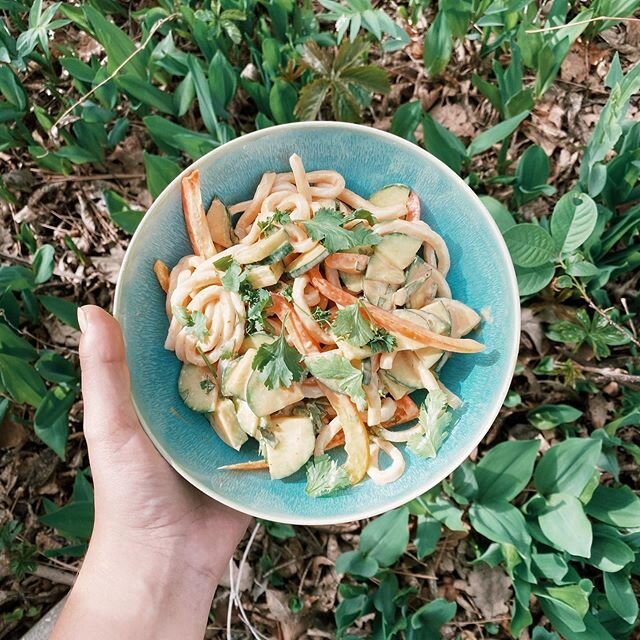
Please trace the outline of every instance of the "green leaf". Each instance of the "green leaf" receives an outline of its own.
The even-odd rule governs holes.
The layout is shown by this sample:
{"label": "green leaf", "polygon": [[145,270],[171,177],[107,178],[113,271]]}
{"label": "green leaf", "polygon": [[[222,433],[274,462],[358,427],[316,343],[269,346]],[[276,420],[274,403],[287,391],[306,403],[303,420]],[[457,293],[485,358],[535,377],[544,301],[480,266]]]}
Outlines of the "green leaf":
{"label": "green leaf", "polygon": [[[136,51],[136,47],[133,41],[119,28],[102,15],[98,10],[91,6],[84,6],[83,10],[97,41],[102,45],[107,54],[107,72],[112,73],[130,55]],[[129,61],[123,69],[124,72],[134,73],[142,79],[147,79],[147,70],[148,52],[142,51]]]}
{"label": "green leaf", "polygon": [[26,340],[15,333],[8,325],[0,323],[0,352],[9,355],[17,357],[26,361],[31,361],[36,359],[38,354],[36,349]]}
{"label": "green leaf", "polygon": [[344,70],[341,74],[341,78],[349,83],[355,84],[366,92],[384,94],[388,93],[390,89],[390,85],[388,73],[382,68],[374,65],[363,65]]}
{"label": "green leaf", "polygon": [[151,137],[161,150],[174,154],[181,150],[195,160],[218,146],[218,142],[208,134],[189,130],[160,116],[146,116],[143,120]]}
{"label": "green leaf", "polygon": [[390,132],[406,139],[412,142],[416,143],[415,133],[416,129],[419,124],[422,117],[422,105],[418,100],[402,103],[394,112],[391,123]]}
{"label": "green leaf", "polygon": [[218,120],[213,105],[210,88],[199,61],[194,55],[189,54],[186,61],[189,71],[192,75],[196,92],[201,117],[206,128],[210,133],[215,135],[218,142],[223,142],[220,138]]}
{"label": "green leaf", "polygon": [[555,206],[551,220],[550,227],[553,238],[562,253],[570,253],[576,250],[591,234],[596,224],[598,215],[595,202],[585,194],[574,192],[569,192],[562,197]]}
{"label": "green leaf", "polygon": [[4,354],[0,354],[0,382],[15,402],[19,404],[29,404],[37,409],[46,393],[46,389],[41,378],[32,366],[28,364],[21,358],[14,356]]}
{"label": "green leaf", "polygon": [[76,382],[79,374],[73,364],[56,352],[52,351],[43,351],[34,366],[36,370],[45,380],[56,383],[64,383],[68,384]]}
{"label": "green leaf", "polygon": [[280,540],[289,539],[295,537],[296,534],[294,529],[291,525],[284,523],[273,522],[266,520],[258,519],[258,522],[263,525],[266,531],[270,536]]}
{"label": "green leaf", "polygon": [[359,549],[364,553],[378,562],[383,567],[392,565],[401,557],[407,546],[409,539],[408,517],[409,512],[406,506],[393,510],[375,519],[365,526],[360,535]]}
{"label": "green leaf", "polygon": [[427,512],[449,529],[453,531],[467,531],[462,521],[463,512],[448,501],[441,497],[436,497],[435,500],[431,501],[426,504]]}
{"label": "green leaf", "polygon": [[565,586],[549,587],[542,589],[534,589],[534,593],[540,598],[540,603],[544,612],[550,619],[554,625],[565,625],[574,632],[584,631],[585,627],[583,619],[588,610],[588,594],[577,584]]}
{"label": "green leaf", "polygon": [[434,552],[436,548],[442,532],[442,526],[438,521],[432,518],[421,515],[417,517],[417,522],[415,538],[416,552],[419,559],[422,559]]}
{"label": "green leaf", "polygon": [[547,231],[538,225],[531,223],[522,223],[508,228],[504,234],[504,238],[515,265],[522,267],[540,267],[554,260],[557,254],[557,250],[553,240]]}
{"label": "green leaf", "polygon": [[343,338],[352,345],[358,347],[362,347],[371,341],[374,337],[374,332],[370,325],[361,312],[360,304],[356,303],[339,310],[334,321],[331,326],[334,334],[338,337]]}
{"label": "green leaf", "polygon": [[214,108],[222,113],[234,96],[237,88],[237,84],[238,76],[235,70],[221,50],[217,50],[210,63],[208,70],[208,76],[212,99],[214,103]]}
{"label": "green leaf", "polygon": [[528,554],[531,543],[531,537],[527,531],[524,517],[520,511],[506,501],[496,501],[488,504],[475,503],[470,507],[469,514],[471,524],[476,531],[490,540],[500,543],[511,544],[522,554]]}
{"label": "green leaf", "polygon": [[466,150],[463,144],[458,137],[434,119],[428,113],[424,113],[423,122],[424,143],[425,149],[431,153],[447,165],[455,172],[459,174],[462,166],[466,158]]}
{"label": "green leaf", "polygon": [[357,227],[348,230],[341,227],[347,220],[339,211],[326,208],[320,208],[311,220],[303,222],[306,231],[312,239],[320,241],[330,253],[366,245],[377,245],[382,238],[368,229]]}
{"label": "green leaf", "polygon": [[304,86],[300,92],[294,111],[294,115],[300,120],[313,120],[317,117],[330,89],[330,82],[324,78],[318,78]]}
{"label": "green leaf", "polygon": [[420,630],[420,636],[416,635],[413,637],[431,638],[442,637],[440,634],[440,627],[454,618],[457,608],[456,602],[450,602],[442,598],[438,598],[425,604],[415,611],[412,615],[409,622],[411,629]]}
{"label": "green leaf", "polygon": [[624,620],[631,625],[635,622],[638,615],[638,603],[635,596],[629,579],[622,571],[614,573],[604,572],[604,581],[605,593],[608,601],[614,611]]}
{"label": "green leaf", "polygon": [[54,528],[60,534],[71,539],[77,539],[85,541],[89,539],[92,533],[94,517],[94,506],[93,502],[85,501],[78,501],[64,506],[44,515],[40,516],[40,521],[44,524]]}
{"label": "green leaf", "polygon": [[591,478],[595,466],[600,455],[601,442],[594,439],[574,438],[568,438],[563,442],[552,447],[548,450],[537,464],[534,475],[534,483],[539,492],[545,495],[556,493],[563,493],[578,497]]}
{"label": "green leaf", "polygon": [[316,457],[309,461],[306,468],[307,481],[305,492],[312,497],[319,497],[332,494],[351,485],[348,475],[344,467],[338,465],[327,453],[323,455]]}
{"label": "green leaf", "polygon": [[614,528],[599,524],[595,524],[593,528],[594,535],[589,563],[603,571],[610,572],[616,572],[621,570],[628,564],[634,560],[635,555],[630,546],[620,539],[618,531]]}
{"label": "green leaf", "polygon": [[564,424],[572,423],[579,419],[583,414],[583,412],[571,406],[562,404],[543,404],[528,412],[527,417],[530,423],[537,428],[541,430],[551,429]]}
{"label": "green leaf", "polygon": [[520,441],[508,441],[501,443],[489,450],[475,467],[475,475],[478,485],[477,502],[488,503],[498,500],[504,500],[509,501],[516,497],[528,484],[532,474],[535,460],[539,445],[538,440],[524,440]]}
{"label": "green leaf", "polygon": [[591,553],[592,534],[591,525],[583,510],[581,502],[575,496],[558,493],[554,493],[548,496],[544,512],[538,516],[539,525],[543,533],[555,547],[572,555],[588,558]]}
{"label": "green leaf", "polygon": [[322,381],[329,381],[332,386],[337,388],[344,394],[349,396],[360,410],[364,410],[366,406],[366,398],[363,388],[363,373],[361,369],[355,367],[343,356],[337,352],[329,354],[323,354],[319,356],[310,355],[305,358],[305,364],[312,375]]}
{"label": "green leaf", "polygon": [[524,119],[528,117],[530,111],[525,111],[494,126],[478,135],[470,144],[467,148],[466,152],[468,157],[470,158],[487,150],[513,133]]}
{"label": "green leaf", "polygon": [[70,389],[58,386],[49,390],[37,410],[34,419],[34,428],[36,435],[56,453],[61,459],[65,461],[65,449],[68,436],[68,413],[75,399],[75,392]]}
{"label": "green leaf", "polygon": [[358,549],[358,550],[349,551],[341,554],[336,560],[335,569],[337,573],[347,573],[365,578],[370,578],[376,575],[379,570],[379,563],[372,557]]}
{"label": "green leaf", "polygon": [[294,111],[298,97],[295,87],[291,84],[283,79],[277,78],[271,88],[269,95],[269,103],[271,112],[274,119],[277,124],[282,124],[295,121]]}
{"label": "green leaf", "polygon": [[288,387],[294,382],[301,381],[303,369],[300,364],[302,358],[301,354],[287,343],[283,332],[275,342],[261,345],[256,354],[252,363],[252,368],[261,372],[263,381],[269,390],[281,387]]}
{"label": "green leaf", "polygon": [[561,555],[556,553],[534,553],[532,555],[532,563],[535,574],[540,578],[549,579],[557,583],[562,581],[569,569],[568,565]]}
{"label": "green leaf", "polygon": [[181,168],[179,164],[168,157],[149,154],[145,150],[144,155],[144,162],[147,186],[152,198],[156,199],[169,183],[181,172]]}
{"label": "green leaf", "polygon": [[35,283],[33,273],[30,269],[20,266],[2,266],[0,269],[0,291],[7,291],[5,290],[17,291],[30,290],[35,288]]}
{"label": "green leaf", "polygon": [[425,67],[431,76],[437,75],[445,69],[450,59],[453,47],[453,39],[446,15],[443,11],[439,11],[436,16],[427,33],[423,54]]}
{"label": "green leaf", "polygon": [[49,244],[44,244],[33,254],[33,261],[31,264],[31,268],[33,272],[33,281],[37,284],[42,284],[48,280],[53,274],[55,254],[53,247]]}
{"label": "green leaf", "polygon": [[452,414],[449,410],[447,397],[441,389],[436,388],[429,391],[425,400],[421,405],[418,423],[422,430],[412,435],[407,442],[407,448],[416,455],[423,458],[434,458],[442,443],[448,434],[447,430],[452,418]]}
{"label": "green leaf", "polygon": [[136,100],[147,106],[154,108],[163,113],[170,115],[178,115],[174,105],[174,100],[171,94],[165,92],[152,85],[149,80],[141,78],[139,76],[131,74],[124,74],[117,77],[117,83],[120,88],[135,100]]}
{"label": "green leaf", "polygon": [[493,197],[485,195],[478,196],[484,206],[485,206],[496,223],[500,231],[504,234],[507,229],[517,224],[513,216],[505,206]]}
{"label": "green leaf", "polygon": [[78,305],[73,302],[53,296],[45,295],[39,295],[38,298],[39,302],[51,313],[62,322],[74,328],[79,329],[77,318]]}
{"label": "green leaf", "polygon": [[126,200],[114,191],[104,191],[103,194],[107,208],[112,220],[121,228],[128,233],[133,234],[144,216],[145,212],[130,208]]}
{"label": "green leaf", "polygon": [[518,193],[518,200],[522,203],[526,203],[544,192],[548,193],[549,188],[546,184],[550,174],[549,160],[544,150],[539,145],[532,145],[525,150],[521,157],[516,170],[515,179],[515,187]]}
{"label": "green leaf", "polygon": [[616,488],[600,485],[596,489],[591,499],[585,508],[587,514],[610,525],[622,528],[638,528],[640,521],[640,500],[627,485]]}

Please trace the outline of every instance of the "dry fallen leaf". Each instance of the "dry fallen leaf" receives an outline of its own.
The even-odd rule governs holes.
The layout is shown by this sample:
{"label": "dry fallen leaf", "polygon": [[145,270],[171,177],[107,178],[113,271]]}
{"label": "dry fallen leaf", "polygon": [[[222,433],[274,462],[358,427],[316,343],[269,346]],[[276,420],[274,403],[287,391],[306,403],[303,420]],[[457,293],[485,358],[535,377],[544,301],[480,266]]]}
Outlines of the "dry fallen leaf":
{"label": "dry fallen leaf", "polygon": [[541,321],[530,308],[522,308],[521,313],[521,330],[529,336],[533,343],[538,353],[542,354],[542,341],[544,336]]}
{"label": "dry fallen leaf", "polygon": [[498,567],[493,568],[481,563],[473,568],[467,577],[469,593],[485,618],[492,618],[509,612],[509,602],[511,598],[511,581],[504,571]]}

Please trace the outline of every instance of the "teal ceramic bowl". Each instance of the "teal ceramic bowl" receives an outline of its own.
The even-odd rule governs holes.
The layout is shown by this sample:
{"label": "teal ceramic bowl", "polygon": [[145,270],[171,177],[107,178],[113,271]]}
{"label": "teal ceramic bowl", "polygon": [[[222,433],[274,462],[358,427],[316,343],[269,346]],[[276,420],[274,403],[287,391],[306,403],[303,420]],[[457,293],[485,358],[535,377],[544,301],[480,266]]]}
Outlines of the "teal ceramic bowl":
{"label": "teal ceramic bowl", "polygon": [[159,451],[178,473],[203,492],[236,510],[269,520],[297,524],[330,524],[373,516],[406,503],[440,482],[466,459],[491,426],[506,395],[516,361],[519,338],[519,300],[513,267],[498,228],[471,189],[443,163],[412,143],[372,128],[344,123],[320,122],[277,126],[243,136],[205,155],[184,172],[199,169],[205,206],[216,194],[229,203],[250,199],[263,171],[288,171],[288,158],[294,152],[300,155],[307,170],[334,169],[344,175],[349,188],[366,197],[388,183],[406,183],[419,195],[425,220],[444,237],[451,254],[452,266],[448,278],[454,297],[481,312],[486,319],[472,337],[486,344],[486,351],[475,355],[455,355],[445,364],[441,376],[444,383],[465,402],[456,412],[451,432],[435,459],[423,460],[405,451],[406,472],[398,481],[381,487],[368,480],[333,496],[313,499],[306,495],[304,470],[283,481],[271,481],[267,472],[236,472],[219,470],[221,466],[257,458],[257,447],[246,444],[239,453],[222,444],[204,417],[187,409],[176,392],[180,364],[173,353],[162,348],[168,328],[164,296],[151,269],[158,257],[172,267],[183,255],[191,253],[181,212],[180,183],[183,174],[177,177],[153,203],[131,241],[122,266],[115,297],[115,314],[122,326],[131,374],[133,400],[142,425]]}

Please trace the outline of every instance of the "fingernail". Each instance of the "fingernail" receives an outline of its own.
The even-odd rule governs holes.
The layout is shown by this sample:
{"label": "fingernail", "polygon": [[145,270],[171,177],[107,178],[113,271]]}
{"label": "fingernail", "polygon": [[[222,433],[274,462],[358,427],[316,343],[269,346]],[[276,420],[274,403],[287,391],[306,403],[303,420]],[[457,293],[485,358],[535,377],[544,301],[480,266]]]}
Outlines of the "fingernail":
{"label": "fingernail", "polygon": [[84,307],[79,307],[77,311],[77,316],[78,324],[82,333],[84,333],[86,330],[88,322],[87,321],[87,316],[83,308]]}

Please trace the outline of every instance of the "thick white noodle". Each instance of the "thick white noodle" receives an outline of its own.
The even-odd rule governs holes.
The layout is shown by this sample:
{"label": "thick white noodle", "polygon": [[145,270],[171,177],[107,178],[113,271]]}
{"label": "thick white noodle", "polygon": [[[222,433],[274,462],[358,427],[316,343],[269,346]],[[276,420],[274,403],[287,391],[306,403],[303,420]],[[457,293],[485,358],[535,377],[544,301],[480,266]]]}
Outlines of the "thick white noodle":
{"label": "thick white noodle", "polygon": [[407,209],[405,204],[400,204],[383,207],[376,206],[368,200],[345,188],[338,198],[338,199],[354,209],[362,208],[372,213],[377,220],[384,221],[394,220],[407,214]]}
{"label": "thick white noodle", "polygon": [[310,331],[311,335],[316,335],[320,337],[320,340],[326,344],[335,344],[335,340],[326,332],[322,329],[318,322],[312,317],[310,308],[307,304],[304,291],[309,282],[309,276],[306,274],[294,279],[292,290],[292,297],[296,310],[298,316],[305,327]]}
{"label": "thick white noodle", "polygon": [[[367,473],[374,483],[381,485],[387,484],[395,481],[404,474],[405,466],[405,461],[401,452],[389,442],[382,439],[374,437],[370,445],[370,461]],[[391,463],[382,471],[379,467],[379,462],[378,460],[380,449],[391,459]]]}
{"label": "thick white noodle", "polygon": [[248,232],[250,226],[257,216],[261,209],[263,200],[268,196],[272,189],[276,176],[275,172],[267,172],[262,176],[250,205],[246,209],[236,224],[235,231],[241,240]]}
{"label": "thick white noodle", "polygon": [[342,427],[338,418],[334,417],[330,422],[320,428],[316,441],[314,449],[314,457],[318,457],[324,453],[326,447],[331,440],[342,428]]}

